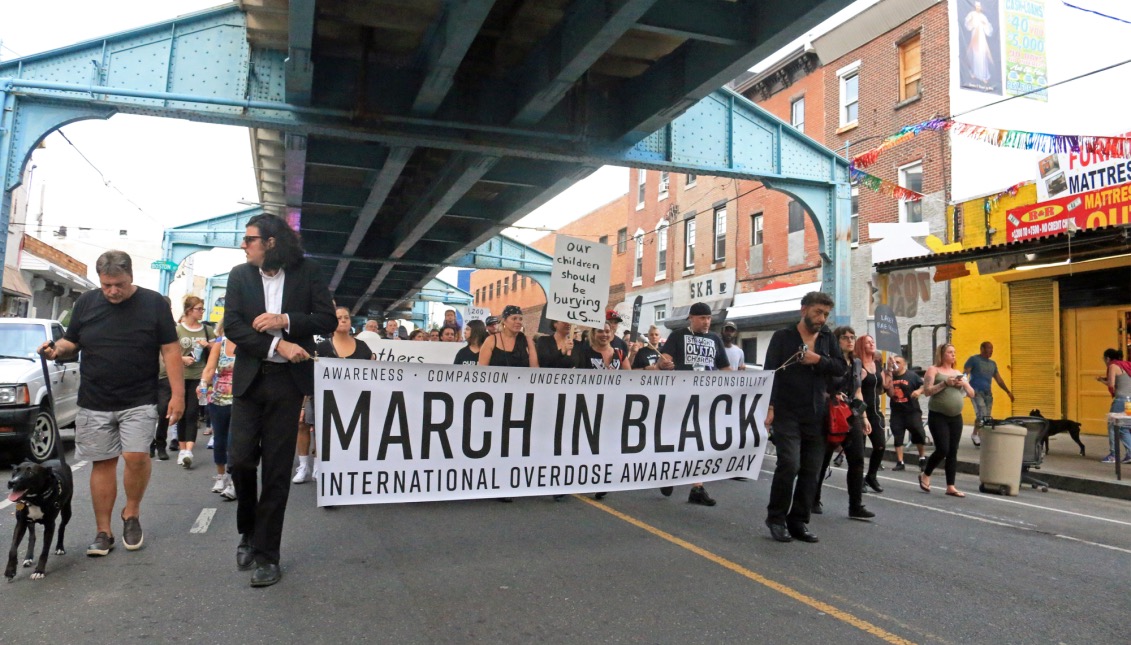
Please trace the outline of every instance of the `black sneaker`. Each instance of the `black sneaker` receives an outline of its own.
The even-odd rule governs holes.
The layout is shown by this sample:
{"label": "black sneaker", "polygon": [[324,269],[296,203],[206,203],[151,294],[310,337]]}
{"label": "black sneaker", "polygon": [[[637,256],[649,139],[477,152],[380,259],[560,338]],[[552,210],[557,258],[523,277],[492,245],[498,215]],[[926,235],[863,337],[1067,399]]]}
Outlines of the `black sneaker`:
{"label": "black sneaker", "polygon": [[174,439],[168,443],[168,451],[180,451],[180,445],[178,439]]}
{"label": "black sneaker", "polygon": [[673,486],[666,486],[660,488],[661,494],[666,497],[670,497],[673,494],[674,488]]}
{"label": "black sneaker", "polygon": [[819,501],[815,501],[811,509],[811,514],[823,514],[823,504]]}
{"label": "black sneaker", "polygon": [[904,462],[900,461],[893,467],[893,471],[904,471],[906,468]]}
{"label": "black sneaker", "polygon": [[594,494],[594,499],[599,500],[603,499],[607,494],[607,492],[599,492]]}
{"label": "black sneaker", "polygon": [[855,508],[850,508],[849,513],[849,518],[859,520],[869,520],[875,517],[874,513],[868,510],[863,505]]}
{"label": "black sneaker", "polygon": [[105,532],[99,532],[96,537],[93,543],[88,546],[85,554],[92,557],[106,556],[114,547],[114,538]]}
{"label": "black sneaker", "polygon": [[921,471],[925,470],[925,467],[927,462],[927,458],[925,457],[919,457],[918,462],[920,472]]}
{"label": "black sneaker", "polygon": [[711,498],[703,486],[699,485],[692,488],[689,494],[688,502],[708,506],[716,506],[716,501],[712,498]]}
{"label": "black sneaker", "polygon": [[123,518],[124,525],[123,532],[123,544],[127,550],[136,551],[142,547],[144,540],[144,536],[138,516],[130,518]]}

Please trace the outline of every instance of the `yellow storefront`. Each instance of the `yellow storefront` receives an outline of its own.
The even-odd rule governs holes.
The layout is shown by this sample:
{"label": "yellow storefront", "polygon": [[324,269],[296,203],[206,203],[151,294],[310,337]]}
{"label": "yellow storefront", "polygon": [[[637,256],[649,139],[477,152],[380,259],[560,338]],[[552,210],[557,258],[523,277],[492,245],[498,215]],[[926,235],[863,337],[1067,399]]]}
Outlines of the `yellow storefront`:
{"label": "yellow storefront", "polygon": [[[1035,203],[1035,188],[1022,185],[1016,194],[969,200],[951,208],[949,239],[961,239],[962,249],[876,266],[882,272],[936,265],[936,276],[961,276],[950,279],[952,340],[958,351],[960,364],[978,351],[982,342],[991,341],[1000,373],[1017,398],[1013,404],[995,384],[994,416],[1025,415],[1038,408],[1045,417],[1077,419],[1088,434],[1106,434],[1105,416],[1112,400],[1105,385],[1096,380],[1104,374],[1103,350],[1116,347],[1128,355],[1131,324],[1131,229],[1123,222],[1082,229],[1006,244],[1007,212]],[[973,410],[967,406],[966,423],[973,423]]]}

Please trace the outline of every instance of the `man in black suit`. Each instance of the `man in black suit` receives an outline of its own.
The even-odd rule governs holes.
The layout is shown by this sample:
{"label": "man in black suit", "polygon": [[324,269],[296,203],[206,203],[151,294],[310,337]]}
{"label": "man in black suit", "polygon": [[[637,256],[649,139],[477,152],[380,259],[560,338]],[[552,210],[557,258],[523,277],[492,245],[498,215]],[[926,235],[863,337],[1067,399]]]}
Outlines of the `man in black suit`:
{"label": "man in black suit", "polygon": [[[242,246],[248,263],[234,267],[229,274],[224,321],[225,334],[237,345],[233,381],[233,406],[231,424],[230,468],[237,495],[237,528],[242,536],[237,551],[237,565],[242,571],[255,567],[250,586],[269,586],[280,580],[279,558],[282,529],[290,485],[290,471],[295,451],[299,415],[304,395],[313,395],[313,366],[309,359],[314,351],[314,334],[331,334],[337,326],[334,307],[327,287],[313,264],[305,259],[299,238],[281,217],[263,214],[249,220]],[[257,465],[262,458],[262,495],[257,492]]]}

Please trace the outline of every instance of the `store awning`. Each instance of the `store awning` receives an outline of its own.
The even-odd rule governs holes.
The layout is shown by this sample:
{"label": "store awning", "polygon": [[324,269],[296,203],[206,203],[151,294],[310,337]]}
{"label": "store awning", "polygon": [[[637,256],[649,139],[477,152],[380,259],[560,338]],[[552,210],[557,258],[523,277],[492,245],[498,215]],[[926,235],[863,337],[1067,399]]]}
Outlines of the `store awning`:
{"label": "store awning", "polygon": [[17,269],[8,266],[4,266],[2,288],[4,293],[21,297],[30,298],[32,294],[29,286]]}
{"label": "store awning", "polygon": [[882,273],[911,269],[972,262],[981,262],[997,271],[1029,265],[1037,265],[1060,261],[1070,258],[1075,262],[1109,255],[1113,252],[1125,252],[1131,248],[1131,225],[1114,225],[1098,228],[1068,232],[1016,242],[966,248],[960,250],[899,259],[875,264],[876,271]]}
{"label": "store awning", "polygon": [[798,285],[735,295],[733,306],[729,309],[727,320],[734,323],[740,330],[777,328],[790,322],[799,320],[800,301],[807,293],[821,290],[822,282],[815,282]]}
{"label": "store awning", "polygon": [[39,276],[48,281],[60,284],[76,290],[83,291],[93,289],[96,285],[88,279],[41,258],[29,253],[23,253],[20,260],[20,270]]}

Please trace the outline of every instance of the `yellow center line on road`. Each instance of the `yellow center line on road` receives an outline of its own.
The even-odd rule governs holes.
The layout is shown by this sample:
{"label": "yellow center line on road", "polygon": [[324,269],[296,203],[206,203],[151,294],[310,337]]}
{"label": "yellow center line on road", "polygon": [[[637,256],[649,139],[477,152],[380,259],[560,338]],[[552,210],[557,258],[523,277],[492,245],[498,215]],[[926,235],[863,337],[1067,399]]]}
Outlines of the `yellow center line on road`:
{"label": "yellow center line on road", "polygon": [[889,643],[903,645],[913,645],[913,642],[887,631],[876,625],[785,585],[765,577],[743,566],[610,507],[600,502],[578,495],[573,497],[675,545],[685,549],[753,581],[824,613]]}

